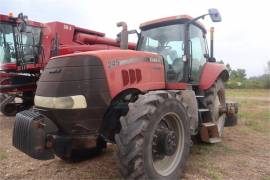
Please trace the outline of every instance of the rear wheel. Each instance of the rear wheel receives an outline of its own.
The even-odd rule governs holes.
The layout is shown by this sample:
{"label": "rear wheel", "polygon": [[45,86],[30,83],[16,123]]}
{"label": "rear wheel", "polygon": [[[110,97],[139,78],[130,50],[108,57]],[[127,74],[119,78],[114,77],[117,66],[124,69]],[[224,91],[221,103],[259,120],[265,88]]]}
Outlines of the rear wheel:
{"label": "rear wheel", "polygon": [[209,121],[214,123],[216,124],[218,128],[219,134],[221,136],[223,135],[224,125],[225,123],[226,113],[223,112],[223,109],[226,108],[225,89],[223,81],[220,79],[218,79],[205,93],[205,97],[203,101],[203,103],[205,106],[205,107],[209,109],[210,113],[208,113],[204,116],[204,120],[209,122]]}
{"label": "rear wheel", "polygon": [[122,128],[119,134],[114,135],[118,149],[117,154],[119,162],[120,172],[125,178],[140,179],[176,179],[180,177],[188,155],[190,146],[190,136],[189,117],[187,113],[186,105],[182,101],[182,97],[174,93],[170,93],[166,91],[156,91],[144,95],[140,95],[137,101],[129,104],[129,111],[126,116],[120,118]]}

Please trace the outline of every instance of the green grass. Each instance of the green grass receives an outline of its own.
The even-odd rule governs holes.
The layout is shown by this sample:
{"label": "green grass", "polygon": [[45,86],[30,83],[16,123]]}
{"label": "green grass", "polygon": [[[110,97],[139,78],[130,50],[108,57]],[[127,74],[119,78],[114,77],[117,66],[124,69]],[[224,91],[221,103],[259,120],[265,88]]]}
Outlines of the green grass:
{"label": "green grass", "polygon": [[266,176],[261,179],[263,180],[270,180],[270,176]]}
{"label": "green grass", "polygon": [[270,97],[270,90],[268,89],[226,89],[226,95],[232,97],[230,96],[234,97],[241,96],[247,97],[249,96],[262,97]]}
{"label": "green grass", "polygon": [[0,149],[0,161],[6,159],[7,157],[7,153],[3,150]]}
{"label": "green grass", "polygon": [[[237,158],[234,160],[230,159],[235,162],[239,166],[246,167],[248,162],[246,159],[237,159],[238,154],[240,156],[246,153],[252,153],[253,149],[244,148],[245,146],[241,147],[231,144],[232,139],[228,139],[217,144],[208,144],[204,143],[194,144],[191,150],[190,160],[188,162],[187,166],[189,169],[189,174],[199,174],[201,179],[206,178],[217,180],[228,179],[231,175],[231,169],[221,166],[220,161],[226,159],[226,157],[230,157],[234,156]],[[233,134],[235,130],[243,136],[248,135],[254,133],[259,136],[265,137],[269,133],[270,125],[270,91],[261,89],[257,90],[249,89],[234,89],[232,90],[226,90],[228,100],[235,100],[239,103],[238,121],[238,125],[230,130]],[[256,151],[256,153],[260,154],[265,154],[269,151],[267,147],[259,147]],[[270,180],[268,176],[263,178],[259,177],[263,180]],[[240,144],[241,143],[241,139],[239,139]]]}
{"label": "green grass", "polygon": [[211,179],[216,180],[222,180],[223,178],[222,172],[217,168],[216,168],[211,165],[211,167],[210,165],[207,169],[207,174]]}
{"label": "green grass", "polygon": [[[260,132],[267,133],[269,133],[270,125],[270,90],[262,89],[233,89],[235,90],[228,89],[230,90],[226,90],[226,92],[228,99],[233,99],[237,101],[239,105],[239,111],[238,115],[239,119],[239,122],[250,129]],[[242,98],[237,98],[240,97]],[[247,97],[246,99],[244,98]]]}
{"label": "green grass", "polygon": [[188,166],[192,167],[195,171],[199,171],[201,175],[202,174],[203,174],[211,179],[216,180],[220,180],[224,179],[223,173],[224,174],[225,173],[210,160],[214,154],[222,154],[225,156],[237,152],[235,149],[233,149],[229,146],[223,142],[220,143],[216,144],[214,144],[200,143],[193,146],[191,150],[191,158],[195,160],[193,162],[192,160],[188,162]]}

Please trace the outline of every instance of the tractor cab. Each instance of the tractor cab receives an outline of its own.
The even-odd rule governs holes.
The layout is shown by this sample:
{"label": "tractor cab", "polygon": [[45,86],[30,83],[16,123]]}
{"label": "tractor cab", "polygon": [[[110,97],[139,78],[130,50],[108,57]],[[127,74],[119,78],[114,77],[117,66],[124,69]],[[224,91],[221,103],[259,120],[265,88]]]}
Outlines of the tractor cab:
{"label": "tractor cab", "polygon": [[[137,49],[141,51],[146,51],[159,54],[163,56],[165,66],[166,76],[166,82],[188,82],[194,84],[199,83],[200,77],[201,72],[205,63],[212,60],[214,58],[210,58],[207,44],[206,35],[206,30],[202,24],[196,21],[201,18],[207,15],[203,15],[197,18],[193,18],[184,14],[179,16],[175,16],[159,19],[141,24],[140,28],[141,32],[139,37]],[[217,22],[222,20],[217,11],[215,14],[216,18],[212,21]],[[214,9],[210,9],[209,13],[212,18],[211,13],[213,14]]]}
{"label": "tractor cab", "polygon": [[27,23],[27,16],[24,16],[21,12],[16,19],[12,15],[8,16],[0,15],[0,64],[1,70],[10,71],[16,71],[17,67],[21,67],[25,66],[29,64],[36,64],[42,52],[40,43],[41,43],[42,26],[40,23],[32,22]]}

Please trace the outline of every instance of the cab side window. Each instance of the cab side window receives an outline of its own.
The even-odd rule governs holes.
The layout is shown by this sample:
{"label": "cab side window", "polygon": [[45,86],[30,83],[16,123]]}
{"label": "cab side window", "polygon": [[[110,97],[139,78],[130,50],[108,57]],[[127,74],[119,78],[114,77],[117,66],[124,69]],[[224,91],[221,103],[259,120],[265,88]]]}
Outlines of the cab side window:
{"label": "cab side window", "polygon": [[192,25],[190,27],[190,35],[189,33],[190,41],[190,50],[192,61],[192,67],[191,65],[192,71],[191,75],[193,82],[199,82],[200,75],[204,64],[206,63],[206,58],[203,56],[207,53],[206,50],[205,39],[202,30],[196,26]]}

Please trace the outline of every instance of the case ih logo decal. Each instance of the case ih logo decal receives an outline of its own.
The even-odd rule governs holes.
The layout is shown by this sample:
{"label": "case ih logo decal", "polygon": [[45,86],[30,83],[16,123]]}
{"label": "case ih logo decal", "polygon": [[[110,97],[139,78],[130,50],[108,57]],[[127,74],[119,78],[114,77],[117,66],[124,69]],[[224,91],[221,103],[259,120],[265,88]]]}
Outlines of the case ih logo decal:
{"label": "case ih logo decal", "polygon": [[162,57],[145,57],[141,58],[131,58],[123,60],[113,60],[109,61],[108,65],[109,69],[111,69],[118,66],[130,64],[142,62],[148,62],[159,63],[163,63],[163,61]]}

